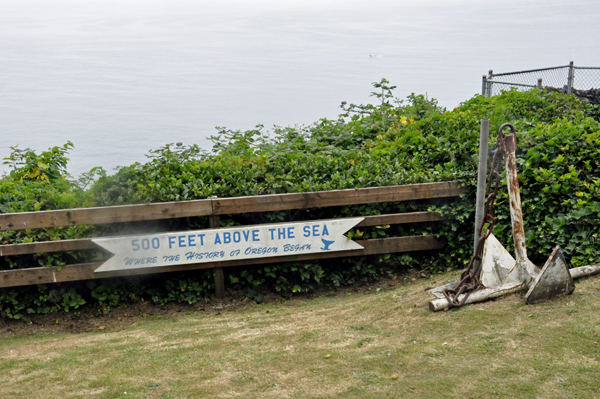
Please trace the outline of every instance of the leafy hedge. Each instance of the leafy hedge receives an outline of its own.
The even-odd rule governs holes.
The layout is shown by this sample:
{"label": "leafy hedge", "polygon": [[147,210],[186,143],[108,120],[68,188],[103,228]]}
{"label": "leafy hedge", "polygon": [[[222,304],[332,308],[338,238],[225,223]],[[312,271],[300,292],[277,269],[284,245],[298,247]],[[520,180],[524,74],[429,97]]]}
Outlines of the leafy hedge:
{"label": "leafy hedge", "polygon": [[[465,197],[450,202],[438,200],[223,216],[222,226],[380,214],[419,210],[436,209],[451,218],[450,222],[355,229],[349,233],[354,239],[436,233],[448,240],[444,253],[397,254],[227,269],[229,287],[245,289],[249,297],[261,301],[264,289],[273,289],[285,295],[312,290],[320,285],[332,287],[397,273],[411,267],[427,268],[432,273],[465,266],[471,256],[477,152],[480,119],[490,118],[492,147],[499,125],[511,121],[517,128],[519,176],[530,259],[542,263],[557,243],[561,245],[573,267],[600,261],[598,227],[600,223],[600,127],[597,110],[571,96],[535,90],[524,92],[510,91],[491,98],[476,96],[448,112],[423,95],[411,95],[404,101],[394,99],[387,80],[375,84],[379,105],[342,104],[343,113],[336,120],[322,119],[310,126],[278,128],[266,133],[261,125],[250,131],[219,130],[210,154],[193,145],[170,144],[150,152],[148,161],[120,168],[111,176],[98,167],[74,181],[66,173],[66,155],[71,143],[36,155],[33,151],[14,149],[7,161],[13,167],[10,175],[0,179],[0,212],[9,212],[199,199],[214,195],[225,197],[340,189],[457,180],[469,188]],[[0,311],[3,317],[19,317],[26,313],[43,313],[74,310],[86,302],[102,313],[125,301],[148,299],[161,304],[171,301],[192,303],[210,296],[213,288],[212,271],[169,274],[160,278],[142,277],[0,290]],[[111,226],[89,226],[1,232],[0,241],[10,243],[71,238],[114,233],[195,229],[208,227],[207,218],[189,218]],[[46,266],[96,260],[104,255],[93,250],[63,253],[0,258],[0,269]],[[510,249],[512,245],[510,223],[505,191],[498,198],[499,223],[494,234]]]}

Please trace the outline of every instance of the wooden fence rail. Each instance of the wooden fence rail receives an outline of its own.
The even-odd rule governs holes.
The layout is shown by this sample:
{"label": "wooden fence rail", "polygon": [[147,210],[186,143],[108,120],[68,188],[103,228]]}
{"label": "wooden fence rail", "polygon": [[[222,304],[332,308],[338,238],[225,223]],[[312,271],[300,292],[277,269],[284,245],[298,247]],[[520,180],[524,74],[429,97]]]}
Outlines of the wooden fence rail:
{"label": "wooden fence rail", "polygon": [[443,248],[443,242],[436,239],[434,235],[396,237],[358,241],[365,249],[361,250],[344,251],[250,259],[180,265],[95,273],[94,270],[100,266],[103,262],[70,265],[59,267],[42,267],[14,270],[0,271],[0,288],[6,287],[53,283],[82,280],[162,273],[168,272],[214,268],[221,269],[225,267],[241,266],[321,259],[344,257],[362,256],[389,253],[439,249]]}
{"label": "wooden fence rail", "polygon": [[396,186],[300,193],[228,198],[221,198],[175,202],[74,209],[4,214],[0,214],[0,231],[30,229],[65,226],[107,224],[112,223],[204,216],[260,212],[373,203],[404,201],[458,196],[465,191],[456,182],[442,182]]}
{"label": "wooden fence rail", "polygon": [[[463,194],[465,189],[454,182],[443,182],[371,188],[230,198],[213,198],[202,200],[62,210],[0,214],[0,231],[80,225],[91,225],[202,216],[209,216],[211,228],[218,227],[219,215],[325,207],[452,197]],[[224,295],[223,267],[237,266],[378,254],[440,249],[444,244],[432,235],[421,236],[395,237],[382,239],[360,240],[363,250],[345,251],[204,263],[168,266],[107,272],[94,272],[102,263],[75,264],[58,267],[38,267],[0,271],[0,288],[143,274],[151,274],[187,270],[214,268],[217,297]],[[51,252],[69,251],[99,248],[88,238],[82,239],[0,245],[0,256],[9,256]],[[439,221],[445,219],[436,212],[414,212],[398,214],[368,216],[356,227]]]}

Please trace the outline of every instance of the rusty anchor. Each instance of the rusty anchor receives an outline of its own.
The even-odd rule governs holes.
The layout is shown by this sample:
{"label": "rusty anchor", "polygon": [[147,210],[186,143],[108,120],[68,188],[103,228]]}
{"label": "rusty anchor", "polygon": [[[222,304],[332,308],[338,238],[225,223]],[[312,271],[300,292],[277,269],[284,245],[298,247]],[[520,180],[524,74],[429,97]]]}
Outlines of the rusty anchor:
{"label": "rusty anchor", "polygon": [[[541,270],[528,259],[516,162],[516,133],[513,125],[506,123],[499,128],[498,148],[494,157],[492,174],[488,186],[488,202],[486,206],[486,215],[479,229],[480,240],[475,254],[469,266],[463,273],[459,282],[451,282],[439,287],[434,288],[428,291],[438,298],[429,302],[429,310],[436,311],[477,302],[528,289],[525,298],[528,304],[550,299],[558,296],[571,294],[575,290],[574,278],[600,273],[600,264],[569,269],[560,246],[556,246]],[[497,152],[503,153],[504,157],[515,253],[515,259],[491,232],[496,220],[492,214],[500,176],[498,170]],[[495,193],[491,194],[492,177],[496,179]],[[503,134],[505,128],[511,128],[511,134]],[[490,225],[484,233],[483,228],[487,220]]]}

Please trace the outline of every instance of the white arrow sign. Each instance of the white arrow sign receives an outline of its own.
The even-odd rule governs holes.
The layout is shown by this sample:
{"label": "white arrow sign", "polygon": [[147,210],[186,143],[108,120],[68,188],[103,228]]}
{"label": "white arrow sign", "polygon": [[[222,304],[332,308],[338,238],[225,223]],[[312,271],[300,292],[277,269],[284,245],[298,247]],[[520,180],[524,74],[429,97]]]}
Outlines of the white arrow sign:
{"label": "white arrow sign", "polygon": [[268,257],[363,249],[361,245],[342,235],[365,218],[348,218],[304,222],[189,231],[130,237],[100,238],[91,241],[115,255],[102,264],[95,272],[156,267],[164,266]]}

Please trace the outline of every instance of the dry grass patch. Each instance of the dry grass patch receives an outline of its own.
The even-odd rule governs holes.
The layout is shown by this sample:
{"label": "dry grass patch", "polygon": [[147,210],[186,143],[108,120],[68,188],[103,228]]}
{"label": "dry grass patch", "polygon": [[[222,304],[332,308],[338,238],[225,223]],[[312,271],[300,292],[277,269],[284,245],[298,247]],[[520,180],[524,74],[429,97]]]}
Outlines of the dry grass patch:
{"label": "dry grass patch", "polygon": [[247,397],[278,398],[466,397],[470,398],[545,397],[600,397],[597,375],[600,371],[600,311],[599,298],[600,278],[593,277],[579,282],[574,295],[534,306],[525,305],[520,294],[447,312],[432,313],[426,308],[430,297],[424,290],[433,280],[419,280],[414,284],[383,288],[368,294],[325,296],[307,301],[299,299],[277,303],[251,306],[232,312],[182,312],[169,319],[143,317],[136,324],[118,331],[105,330],[81,334],[64,334],[49,336],[21,336],[5,338],[0,345],[0,397],[49,398],[189,398],[204,397],[227,398]]}

